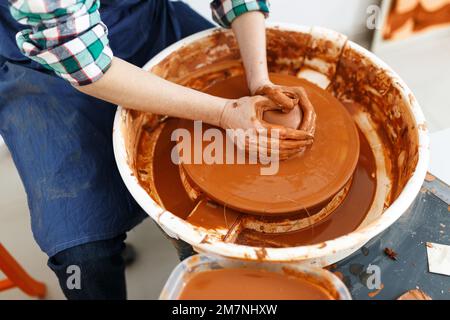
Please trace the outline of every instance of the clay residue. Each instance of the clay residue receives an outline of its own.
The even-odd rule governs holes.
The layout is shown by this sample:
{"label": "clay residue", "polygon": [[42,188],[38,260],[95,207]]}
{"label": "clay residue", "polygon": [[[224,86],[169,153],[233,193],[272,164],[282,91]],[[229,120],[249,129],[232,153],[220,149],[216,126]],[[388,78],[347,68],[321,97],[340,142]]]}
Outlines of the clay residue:
{"label": "clay residue", "polygon": [[125,119],[123,119],[123,124],[121,128],[127,155],[127,161],[135,176],[138,176],[136,162],[136,158],[138,154],[138,146],[140,142],[142,131],[145,128],[153,128],[157,126],[160,118],[156,115],[149,114],[145,114],[141,112],[132,110],[128,110],[125,114]]}
{"label": "clay residue", "polygon": [[393,249],[389,248],[385,248],[384,251],[385,255],[390,259],[396,261],[397,261],[397,257],[398,255]]}
{"label": "clay residue", "polygon": [[336,32],[336,33],[327,32],[325,36],[321,29],[313,28],[311,32],[313,36],[310,43],[308,45],[303,71],[307,69],[315,71],[326,76],[331,81],[334,77],[344,45],[347,41],[347,37]]}
{"label": "clay residue", "polygon": [[390,194],[385,202],[389,205],[397,198],[405,185],[414,172],[418,159],[418,137],[415,120],[413,119],[409,99],[401,93],[402,87],[392,79],[387,71],[377,66],[362,54],[354,50],[347,44],[342,54],[335,79],[330,88],[335,96],[342,101],[352,101],[353,106],[370,114],[370,119],[374,124],[378,136],[382,141],[386,158],[386,164],[387,173],[392,183]]}
{"label": "clay residue", "polygon": [[259,260],[263,261],[267,256],[267,250],[263,247],[255,249],[255,253],[258,259]]}
{"label": "clay residue", "polygon": [[293,276],[288,273],[284,274],[262,270],[241,268],[243,269],[222,269],[199,272],[194,274],[189,277],[179,297],[180,300],[336,300],[336,295],[334,291],[330,292],[331,288],[322,286],[316,282],[309,280],[305,274],[302,278],[297,274]]}
{"label": "clay residue", "polygon": [[218,30],[201,41],[197,41],[183,47],[169,55],[151,70],[155,74],[168,80],[177,83],[182,79],[188,76],[194,71],[209,65],[224,62],[240,60],[240,55],[236,40],[231,31],[226,31]]}
{"label": "clay residue", "polygon": [[[159,64],[152,68],[152,72],[164,78],[173,82],[179,83],[184,79],[188,78],[193,71],[216,64],[228,64],[231,60],[241,64],[239,49],[233,34],[230,30],[217,30],[211,35],[200,41],[195,42],[185,46],[163,59]],[[303,65],[303,61],[308,49],[307,44],[311,41],[312,37],[309,33],[283,31],[276,28],[268,28],[266,33],[267,43],[267,58],[270,71],[286,74],[296,75]],[[233,71],[228,70],[223,72],[225,77]],[[211,78],[207,84],[211,85]],[[191,86],[200,89],[197,85]]]}
{"label": "clay residue", "polygon": [[283,31],[276,28],[268,28],[266,32],[267,44],[267,59],[269,68],[271,72],[294,75],[298,73],[303,65],[306,54],[308,50],[308,45],[311,41],[312,37],[311,34],[307,33],[288,31]]}

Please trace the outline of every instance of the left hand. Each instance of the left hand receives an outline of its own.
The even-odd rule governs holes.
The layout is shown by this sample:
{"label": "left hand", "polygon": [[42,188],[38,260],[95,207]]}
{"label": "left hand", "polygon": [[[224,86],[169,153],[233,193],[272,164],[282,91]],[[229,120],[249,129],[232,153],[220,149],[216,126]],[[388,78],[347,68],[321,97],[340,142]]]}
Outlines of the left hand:
{"label": "left hand", "polygon": [[[312,136],[307,132],[268,123],[263,120],[263,116],[266,111],[279,110],[279,107],[268,98],[260,96],[254,96],[250,97],[244,97],[237,100],[230,100],[224,107],[219,123],[223,129],[233,129],[227,132],[230,136],[240,150],[246,151],[257,150],[259,154],[277,154],[280,160],[285,160],[302,151],[307,146],[312,144]],[[273,137],[270,132],[274,129],[278,131],[278,138]],[[241,128],[246,131],[240,131]]]}

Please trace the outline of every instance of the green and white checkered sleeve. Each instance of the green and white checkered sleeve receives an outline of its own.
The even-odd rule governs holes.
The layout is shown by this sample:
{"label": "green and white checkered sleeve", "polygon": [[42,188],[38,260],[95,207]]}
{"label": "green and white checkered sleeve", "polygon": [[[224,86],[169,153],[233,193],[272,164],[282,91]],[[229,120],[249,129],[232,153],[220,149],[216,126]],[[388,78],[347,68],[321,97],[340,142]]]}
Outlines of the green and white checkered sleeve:
{"label": "green and white checkered sleeve", "polygon": [[31,27],[21,31],[16,35],[16,42],[22,53],[31,59],[41,64],[48,69],[54,71],[57,75],[75,85],[87,85],[101,78],[111,65],[113,54],[109,46],[107,27],[101,21],[99,12],[100,0],[9,0],[11,15],[20,23]]}
{"label": "green and white checkered sleeve", "polygon": [[220,25],[226,28],[229,28],[234,19],[243,14],[252,11],[260,11],[267,17],[269,13],[269,0],[215,0],[211,2],[212,18]]}

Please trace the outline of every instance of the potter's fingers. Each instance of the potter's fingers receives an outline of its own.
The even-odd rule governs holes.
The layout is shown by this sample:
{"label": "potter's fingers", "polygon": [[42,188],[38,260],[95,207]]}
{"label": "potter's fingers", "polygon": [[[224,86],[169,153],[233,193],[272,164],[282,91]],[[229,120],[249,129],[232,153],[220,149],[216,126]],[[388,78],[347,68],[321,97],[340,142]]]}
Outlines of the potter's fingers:
{"label": "potter's fingers", "polygon": [[260,144],[257,144],[249,142],[250,143],[246,143],[245,147],[245,151],[252,157],[256,159],[259,156],[272,156],[279,155],[280,152],[279,149],[270,149]]}
{"label": "potter's fingers", "polygon": [[312,134],[304,130],[299,130],[288,128],[282,127],[284,128],[278,129],[280,139],[304,140],[313,140],[313,138],[314,138]]}
{"label": "potter's fingers", "polygon": [[299,150],[312,144],[314,140],[308,139],[310,140],[292,140],[280,139],[278,140],[274,139],[270,139],[268,143],[269,143],[269,148],[277,147],[277,145],[280,150]]}
{"label": "potter's fingers", "polygon": [[305,147],[312,143],[312,140],[282,140],[261,135],[253,134],[255,135],[233,135],[233,139],[238,150],[257,158],[258,155],[275,157],[276,155],[281,160],[287,159],[303,151]]}
{"label": "potter's fingers", "polygon": [[300,128],[300,129],[308,132],[312,134],[314,134],[316,126],[316,114],[314,110],[304,113],[305,117]]}
{"label": "potter's fingers", "polygon": [[258,134],[260,135],[265,134],[269,137],[277,137],[280,139],[305,140],[311,140],[315,137],[311,133],[304,130],[300,130],[288,128],[280,125],[271,124],[263,120],[259,120],[259,124],[263,126],[263,129],[258,129]]}
{"label": "potter's fingers", "polygon": [[[252,119],[255,125],[262,121],[264,114],[264,112],[274,110],[279,110],[280,108],[272,101],[266,97],[260,96],[259,95],[254,103],[255,111],[255,119]],[[261,123],[259,127],[262,127]]]}
{"label": "potter's fingers", "polygon": [[294,97],[294,99],[284,92],[283,92],[282,88],[265,86],[266,87],[264,87],[257,91],[257,94],[261,94],[265,96],[274,102],[278,107],[282,109],[283,112],[287,112],[292,109],[297,105],[297,101]]}
{"label": "potter's fingers", "polygon": [[310,146],[313,142],[313,140],[312,139],[304,140],[289,140],[281,139],[279,143],[280,145],[280,149],[290,149],[288,150],[296,149],[294,150],[302,149],[305,147]]}
{"label": "potter's fingers", "polygon": [[316,127],[316,122],[317,116],[315,112],[314,112],[312,116],[311,125],[309,129],[308,130],[309,133],[314,136],[315,135]]}
{"label": "potter's fingers", "polygon": [[253,150],[269,151],[275,153],[279,153],[280,148],[279,145],[279,140],[271,139],[267,140],[263,140],[262,137],[257,138],[255,137],[247,137],[245,140],[246,151],[252,150]]}
{"label": "potter's fingers", "polygon": [[315,131],[316,114],[313,106],[307,95],[306,91],[302,88],[296,88],[295,90],[299,99],[299,104],[303,112],[303,120],[300,129],[311,133]]}
{"label": "potter's fingers", "polygon": [[300,130],[303,130],[309,133],[313,136],[314,136],[316,128],[316,115],[314,111],[313,113],[308,116],[308,118],[307,119],[305,115],[305,121],[303,121],[301,127],[300,125]]}
{"label": "potter's fingers", "polygon": [[280,150],[284,150],[301,149],[307,146],[312,144],[313,141],[311,139],[305,140],[298,140],[278,139],[265,136],[260,136],[258,142],[260,144],[266,145],[269,148],[279,148]]}

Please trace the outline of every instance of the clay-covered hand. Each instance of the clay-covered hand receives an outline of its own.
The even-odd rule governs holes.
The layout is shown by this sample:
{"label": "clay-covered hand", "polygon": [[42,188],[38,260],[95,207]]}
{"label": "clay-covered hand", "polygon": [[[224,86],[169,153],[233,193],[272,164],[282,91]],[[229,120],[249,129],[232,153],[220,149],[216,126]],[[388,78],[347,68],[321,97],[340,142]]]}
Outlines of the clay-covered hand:
{"label": "clay-covered hand", "polygon": [[[279,110],[279,106],[268,98],[260,96],[254,96],[252,97],[246,97],[236,100],[230,100],[225,106],[220,121],[220,126],[225,129],[234,129],[230,131],[228,130],[227,135],[231,132],[239,149],[248,151],[252,150],[256,150],[260,153],[269,155],[278,154],[280,160],[285,160],[302,151],[307,146],[313,143],[313,136],[305,130],[297,130],[278,125],[271,124],[263,120],[264,111]],[[278,133],[278,139],[273,132],[274,128]],[[242,130],[235,130],[237,129],[243,129],[246,133],[242,135]]]}
{"label": "clay-covered hand", "polygon": [[265,96],[275,103],[283,112],[287,113],[297,106],[299,106],[302,112],[302,121],[299,129],[314,135],[316,124],[316,114],[313,106],[309,99],[305,90],[301,87],[291,87],[272,84],[267,84],[256,90],[255,94]]}

